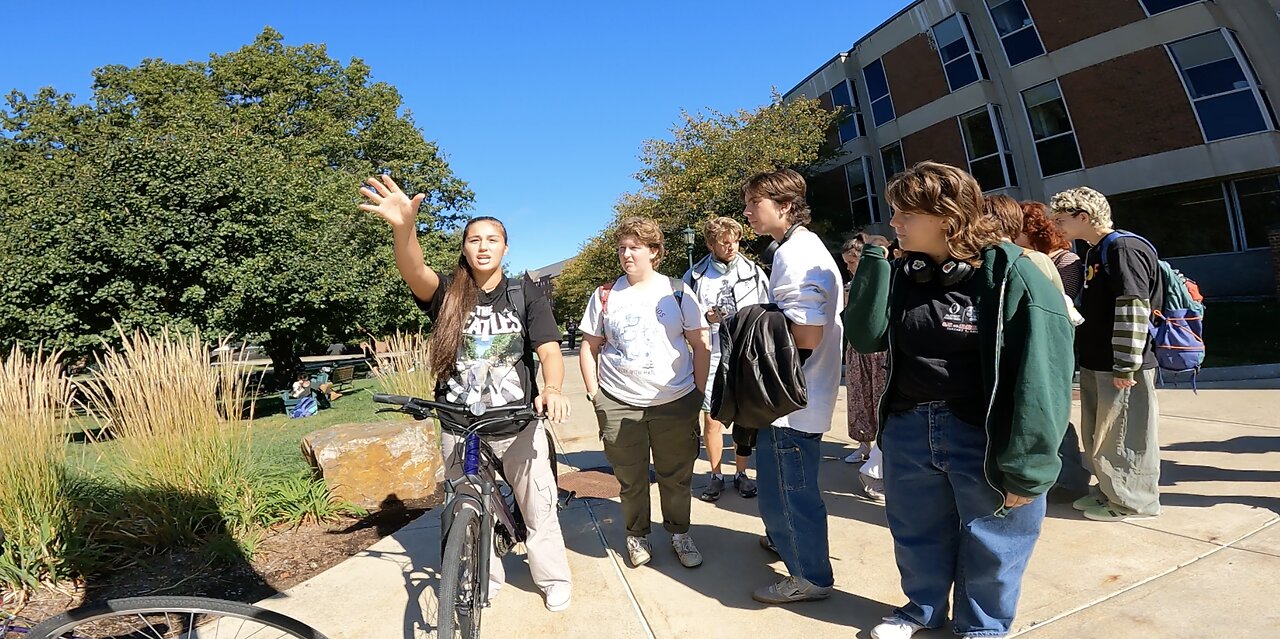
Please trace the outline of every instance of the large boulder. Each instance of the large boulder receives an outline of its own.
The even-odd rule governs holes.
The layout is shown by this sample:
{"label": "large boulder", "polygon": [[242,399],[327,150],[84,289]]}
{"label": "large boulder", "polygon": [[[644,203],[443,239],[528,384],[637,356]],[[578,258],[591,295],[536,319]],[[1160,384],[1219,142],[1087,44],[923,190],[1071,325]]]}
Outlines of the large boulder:
{"label": "large boulder", "polygon": [[377,509],[396,502],[422,499],[432,496],[437,488],[441,466],[440,448],[431,421],[390,421],[376,423],[339,425],[314,432],[304,437],[301,444],[304,455],[325,480],[335,496],[370,509]]}

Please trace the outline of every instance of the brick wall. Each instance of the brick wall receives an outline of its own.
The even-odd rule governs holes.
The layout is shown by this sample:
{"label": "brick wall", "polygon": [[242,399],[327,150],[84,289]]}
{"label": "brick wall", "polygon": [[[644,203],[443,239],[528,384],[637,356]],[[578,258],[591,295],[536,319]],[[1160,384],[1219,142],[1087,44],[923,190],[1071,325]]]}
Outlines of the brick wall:
{"label": "brick wall", "polygon": [[1082,40],[1146,18],[1138,0],[1024,0],[1047,51],[1051,52]]}
{"label": "brick wall", "polygon": [[967,170],[967,157],[958,123],[955,118],[948,118],[927,128],[907,136],[902,141],[904,155],[907,168],[920,161],[929,160],[950,164]]}
{"label": "brick wall", "polygon": [[883,55],[883,63],[896,113],[900,116],[947,95],[949,90],[938,53],[932,48],[928,36],[921,33]]}
{"label": "brick wall", "polygon": [[1073,72],[1060,78],[1060,83],[1075,130],[1085,166],[1092,167],[1197,145],[1204,143],[1190,100],[1164,47],[1152,47]]}

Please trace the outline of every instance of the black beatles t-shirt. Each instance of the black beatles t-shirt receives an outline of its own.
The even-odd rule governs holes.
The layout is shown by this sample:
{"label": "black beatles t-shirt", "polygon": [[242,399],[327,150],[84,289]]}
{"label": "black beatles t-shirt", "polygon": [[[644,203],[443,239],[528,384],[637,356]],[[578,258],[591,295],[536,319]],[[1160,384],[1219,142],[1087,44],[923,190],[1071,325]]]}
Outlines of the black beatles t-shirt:
{"label": "black beatles t-shirt", "polygon": [[[548,298],[526,278],[521,278],[526,308],[524,312],[512,308],[507,294],[508,280],[505,276],[492,292],[480,291],[477,302],[465,324],[453,375],[437,382],[436,401],[465,405],[481,402],[490,407],[530,403],[536,393],[534,351],[538,345],[559,341],[560,335]],[[435,322],[452,278],[442,275],[440,286],[430,302],[416,300],[420,308]],[[529,324],[527,331],[523,330],[526,317]]]}
{"label": "black beatles t-shirt", "polygon": [[896,284],[902,287],[902,321],[894,330],[892,363],[894,368],[889,395],[889,412],[897,412],[912,409],[916,404],[933,401],[946,401],[955,416],[971,424],[983,425],[986,403],[982,393],[981,352],[977,318],[977,276],[949,288],[935,282],[920,284],[903,275]]}
{"label": "black beatles t-shirt", "polygon": [[[1099,247],[1090,248],[1086,260],[1085,284],[1081,300],[1081,313],[1086,321],[1077,328],[1075,343],[1079,367],[1095,371],[1112,371],[1115,365],[1112,343],[1115,319],[1115,302],[1118,297],[1128,296],[1150,300],[1152,309],[1162,308],[1164,301],[1157,256],[1143,240],[1130,237],[1119,237],[1109,244],[1108,251],[1108,270],[1104,271]],[[1143,356],[1143,370],[1155,368],[1156,362],[1149,338]]]}

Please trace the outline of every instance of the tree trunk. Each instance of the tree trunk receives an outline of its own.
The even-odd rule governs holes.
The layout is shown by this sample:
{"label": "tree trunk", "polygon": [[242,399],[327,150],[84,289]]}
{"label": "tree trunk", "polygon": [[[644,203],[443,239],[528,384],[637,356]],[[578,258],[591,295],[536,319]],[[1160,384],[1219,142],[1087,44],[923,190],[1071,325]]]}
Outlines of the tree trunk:
{"label": "tree trunk", "polygon": [[289,388],[293,381],[297,372],[301,367],[302,363],[295,350],[292,338],[272,336],[265,345],[269,356],[272,362],[272,366],[277,388]]}

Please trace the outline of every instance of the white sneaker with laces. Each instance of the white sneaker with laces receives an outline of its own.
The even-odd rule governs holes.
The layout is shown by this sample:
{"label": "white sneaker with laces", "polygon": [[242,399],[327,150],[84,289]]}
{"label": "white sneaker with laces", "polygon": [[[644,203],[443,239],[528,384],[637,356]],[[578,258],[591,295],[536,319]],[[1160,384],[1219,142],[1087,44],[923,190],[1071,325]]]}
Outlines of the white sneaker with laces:
{"label": "white sneaker with laces", "polygon": [[557,612],[565,610],[569,607],[571,599],[572,589],[571,585],[567,583],[559,583],[551,586],[544,592],[546,608],[552,612]]}
{"label": "white sneaker with laces", "polygon": [[702,555],[695,545],[691,537],[687,534],[675,534],[672,538],[672,544],[681,564],[687,568],[692,568],[701,565],[703,561]]}
{"label": "white sneaker with laces", "polygon": [[626,539],[626,546],[628,554],[632,567],[639,567],[648,563],[651,559],[651,546],[647,539],[643,537],[628,536]]}
{"label": "white sneaker with laces", "polygon": [[885,617],[882,622],[873,628],[870,634],[872,639],[910,639],[915,633],[924,628],[919,624],[896,617]]}

